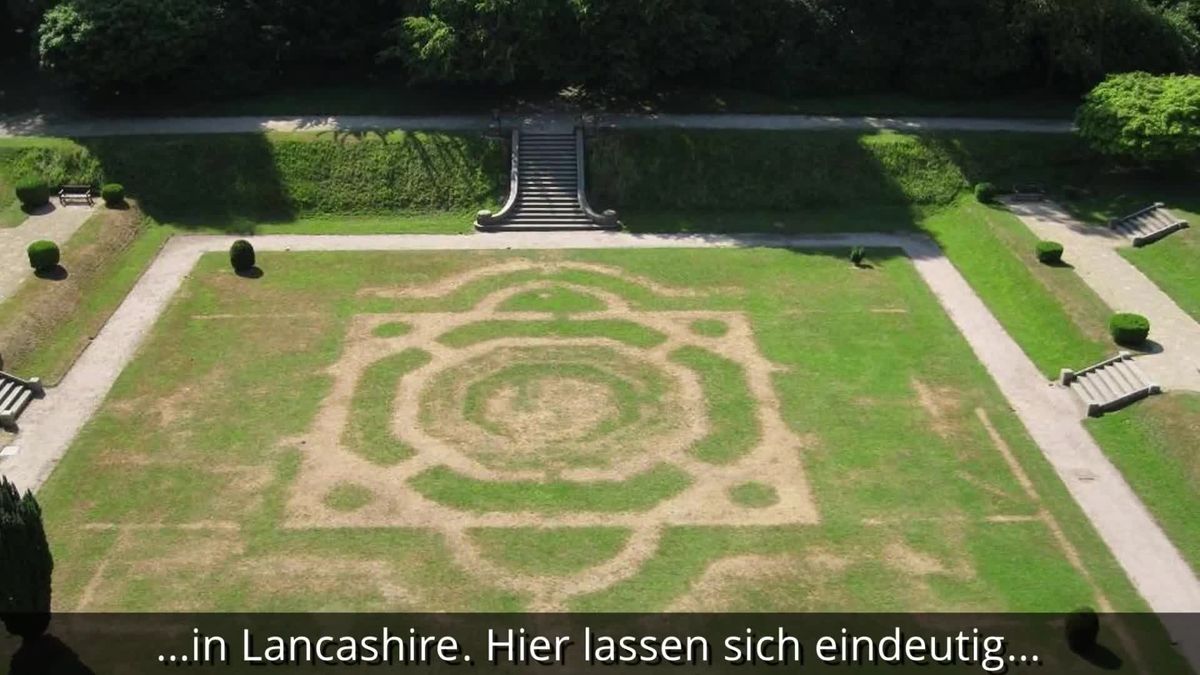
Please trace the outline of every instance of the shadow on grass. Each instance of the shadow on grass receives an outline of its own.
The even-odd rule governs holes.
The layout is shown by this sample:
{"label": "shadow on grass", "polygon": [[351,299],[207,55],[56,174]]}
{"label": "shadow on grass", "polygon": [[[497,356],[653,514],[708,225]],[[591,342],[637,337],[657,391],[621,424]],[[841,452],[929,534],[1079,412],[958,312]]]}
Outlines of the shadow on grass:
{"label": "shadow on grass", "polygon": [[240,277],[248,279],[261,279],[264,275],[264,271],[256,265],[246,269],[235,270],[235,274]]}
{"label": "shadow on grass", "polygon": [[1115,653],[1103,645],[1097,644],[1085,650],[1074,651],[1072,652],[1090,664],[1100,669],[1113,671],[1120,670],[1124,664],[1122,659]]}
{"label": "shadow on grass", "polygon": [[59,638],[51,634],[46,634],[33,639],[23,640],[19,648],[12,654],[8,672],[12,675],[94,675],[94,671],[86,665],[75,651]]}
{"label": "shadow on grass", "polygon": [[54,267],[36,270],[34,272],[35,277],[45,280],[54,281],[61,281],[66,280],[69,276],[69,272],[61,265],[55,265]]}
{"label": "shadow on grass", "polygon": [[233,233],[252,233],[254,222],[288,222],[297,216],[281,177],[267,137],[258,133],[214,136],[106,137],[73,139],[99,161],[106,180],[121,182],[137,196],[140,206],[152,219],[189,228],[214,228]]}

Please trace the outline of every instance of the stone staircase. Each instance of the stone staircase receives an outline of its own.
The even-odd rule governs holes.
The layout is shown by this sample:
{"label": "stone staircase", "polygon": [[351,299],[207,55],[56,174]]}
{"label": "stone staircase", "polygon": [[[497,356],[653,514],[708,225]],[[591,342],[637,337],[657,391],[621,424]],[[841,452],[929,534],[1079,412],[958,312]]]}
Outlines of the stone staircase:
{"label": "stone staircase", "polygon": [[1139,247],[1152,243],[1182,229],[1188,228],[1189,224],[1173,215],[1160,202],[1126,217],[1110,222],[1110,229],[1131,239],[1134,246]]}
{"label": "stone staircase", "polygon": [[1067,369],[1062,370],[1060,382],[1078,395],[1086,407],[1088,415],[1094,417],[1123,408],[1139,400],[1161,392],[1160,387],[1152,382],[1135,362],[1134,357],[1128,352],[1121,352],[1117,356],[1078,372]]}
{"label": "stone staircase", "polygon": [[0,372],[0,427],[12,431],[17,431],[17,419],[32,399],[44,397],[44,390],[38,378],[25,380],[4,372]]}
{"label": "stone staircase", "polygon": [[618,229],[620,225],[614,211],[597,213],[587,204],[584,157],[584,142],[582,129],[577,128],[572,132],[546,132],[514,131],[512,135],[512,163],[509,194],[506,204],[499,212],[481,211],[476,218],[476,228],[481,231]]}

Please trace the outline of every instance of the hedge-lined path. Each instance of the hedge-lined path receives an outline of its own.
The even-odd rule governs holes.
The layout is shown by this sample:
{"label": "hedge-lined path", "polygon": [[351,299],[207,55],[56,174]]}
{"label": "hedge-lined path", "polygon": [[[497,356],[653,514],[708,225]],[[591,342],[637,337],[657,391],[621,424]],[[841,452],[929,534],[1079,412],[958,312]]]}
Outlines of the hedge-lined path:
{"label": "hedge-lined path", "polygon": [[[495,119],[489,116],[303,116],[289,117],[243,116],[85,119],[77,120],[51,120],[38,115],[0,119],[0,137],[30,136],[79,137],[145,135],[402,130],[459,131],[482,131],[495,127]],[[679,128],[684,129],[803,130],[983,131],[1001,131],[1060,134],[1073,132],[1074,126],[1071,121],[992,118],[884,117],[848,117],[805,115],[714,114],[708,115],[636,114],[600,114],[586,117],[587,126],[617,129]],[[504,127],[559,125],[574,126],[581,118],[576,115],[534,115],[502,117]]]}
{"label": "hedge-lined path", "polygon": [[[1082,223],[1075,219],[1060,206],[1050,201],[1028,202],[1006,201],[1007,205],[1039,239],[1061,242],[1065,247],[1064,259],[1114,312],[1133,312],[1146,316],[1151,322],[1151,348],[1137,362],[1156,383],[1167,389],[1182,389],[1200,392],[1200,325],[1155,284],[1116,250],[1129,245],[1129,239],[1106,228]],[[1172,246],[1170,237],[1150,245],[1157,246]],[[1079,368],[1090,364],[1076,363],[1061,366]]]}
{"label": "hedge-lined path", "polygon": [[[62,206],[52,204],[39,213],[28,217],[22,224],[12,228],[0,229],[0,302],[11,296],[23,282],[34,274],[30,267],[26,250],[30,243],[42,239],[53,241],[61,247],[93,213],[93,208],[84,206]],[[63,260],[64,266],[69,269],[69,261]]]}
{"label": "hedge-lined path", "polygon": [[[644,235],[604,232],[574,233],[509,233],[477,235],[262,236],[253,240],[259,250],[354,251],[557,249],[734,247],[844,248],[855,245],[903,249],[997,384],[1033,438],[1147,602],[1155,612],[1200,612],[1200,581],[1122,477],[1086,431],[1070,392],[1050,385],[936,245],[924,237],[870,233],[815,237],[698,235]],[[83,425],[99,407],[114,381],[127,365],[161,313],[203,253],[227,250],[233,236],[180,236],[171,240],[60,384],[23,419],[23,428],[17,440],[22,452],[0,460],[0,470],[23,489],[41,485]],[[1200,644],[1184,640],[1186,626],[1168,625],[1191,662],[1200,669]]]}

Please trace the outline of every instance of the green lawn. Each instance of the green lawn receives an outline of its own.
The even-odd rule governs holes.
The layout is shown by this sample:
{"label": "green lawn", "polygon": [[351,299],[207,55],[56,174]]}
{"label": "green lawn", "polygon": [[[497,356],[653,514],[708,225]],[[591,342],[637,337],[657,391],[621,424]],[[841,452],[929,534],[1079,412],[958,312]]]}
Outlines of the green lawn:
{"label": "green lawn", "polygon": [[[456,565],[445,540],[424,528],[284,527],[308,447],[323,401],[333,393],[330,366],[343,357],[346,321],[364,313],[460,311],[504,284],[542,279],[617,291],[641,312],[746,311],[759,349],[778,368],[771,378],[784,423],[804,441],[801,463],[821,520],[816,526],[666,527],[657,551],[639,572],[606,590],[574,599],[580,609],[658,609],[703,599],[731,610],[920,609],[1062,611],[1104,596],[1120,609],[1142,610],[1143,604],[908,262],[886,251],[872,251],[873,270],[856,270],[837,255],[774,250],[688,250],[555,253],[261,254],[264,278],[252,280],[232,276],[222,255],[206,256],[41,493],[58,562],[56,601],[61,608],[249,610],[254,609],[516,609],[528,600]],[[639,513],[701,479],[667,464],[632,478],[633,483],[467,479],[448,467],[432,466],[412,477],[412,488],[461,513]],[[636,276],[618,277],[577,269],[481,281],[460,287],[442,300],[371,298],[364,288],[411,288],[491,263],[529,258],[603,264]],[[533,542],[484,534],[484,554],[509,567],[550,566],[551,571],[581,566],[570,535]],[[760,430],[744,421],[745,397],[709,397],[711,416],[732,447]],[[723,557],[793,561],[764,577],[713,578]],[[980,422],[982,415],[996,427],[1034,483],[1039,501],[1027,498]],[[1033,517],[1045,506],[1086,563],[1095,586],[1070,565],[1043,522]],[[337,514],[371,507],[367,494],[339,482],[325,500]],[[739,367],[688,354],[680,357],[709,379],[736,378]],[[740,480],[737,498],[752,508],[769,508],[770,495]],[[703,293],[675,297],[650,292],[633,277]],[[369,339],[409,339],[418,333],[387,330]],[[598,556],[617,545],[604,536],[589,551]],[[708,327],[696,339],[719,340]],[[754,480],[770,483],[781,478],[767,473]]]}
{"label": "green lawn", "polygon": [[1200,455],[1195,450],[1200,447],[1200,395],[1189,393],[1170,393],[1143,402],[1126,410],[1089,422],[1090,431],[1101,444],[1106,453],[1127,479],[1195,570],[1200,571],[1200,522],[1194,515],[1200,511]]}

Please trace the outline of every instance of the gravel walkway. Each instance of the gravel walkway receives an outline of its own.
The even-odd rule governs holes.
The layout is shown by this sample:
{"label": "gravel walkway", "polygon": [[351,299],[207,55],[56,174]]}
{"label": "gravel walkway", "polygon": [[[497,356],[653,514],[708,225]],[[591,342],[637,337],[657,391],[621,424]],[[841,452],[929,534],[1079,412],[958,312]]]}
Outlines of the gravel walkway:
{"label": "gravel walkway", "polygon": [[[1008,207],[1041,239],[1058,241],[1065,246],[1064,260],[1073,266],[1078,274],[1114,311],[1133,312],[1145,315],[1151,322],[1152,349],[1148,354],[1138,357],[1138,363],[1155,382],[1166,389],[1200,390],[1200,325],[1146,276],[1117,252],[1117,248],[1131,245],[1129,239],[1102,227],[1087,225],[1073,218],[1060,206],[1048,201],[1035,202],[1009,202]],[[1168,237],[1150,246],[1172,246],[1172,240]],[[1061,365],[1077,369],[1091,364],[1077,363]]]}
{"label": "gravel walkway", "polygon": [[[286,132],[316,132],[394,130],[477,131],[491,129],[495,119],[489,116],[309,116],[285,117],[251,116],[86,119],[82,120],[50,120],[35,115],[0,119],[0,137],[21,136],[91,137],[98,136]],[[588,123],[604,128],[682,128],[705,129],[808,130],[994,131],[1061,134],[1073,131],[1073,122],[1058,120],[1030,120],[995,118],[883,117],[850,117],[803,115],[754,115],[750,114],[674,115],[601,114],[587,117]],[[535,115],[502,117],[504,126],[560,124],[574,125],[581,117],[575,115]]]}
{"label": "gravel walkway", "polygon": [[[903,248],[1033,437],[1151,608],[1158,612],[1200,612],[1200,582],[1131,489],[1087,433],[1068,391],[1051,387],[939,249],[927,239],[900,235],[856,234],[822,237],[663,235],[589,232],[581,233],[508,233],[483,235],[261,236],[253,240],[259,250],[432,250],[735,247],[743,246],[842,247],[853,245]],[[16,456],[0,460],[0,469],[20,486],[36,488],[42,484],[84,423],[92,416],[202,252],[226,250],[233,237],[176,237],[166,247],[63,381],[25,415],[18,442],[24,449]],[[1200,667],[1200,646],[1191,635],[1167,622],[1192,663]]]}
{"label": "gravel walkway", "polygon": [[85,206],[73,206],[61,207],[55,204],[38,214],[29,216],[24,222],[16,227],[0,229],[0,302],[10,297],[25,280],[32,276],[26,250],[31,242],[44,239],[53,241],[62,246],[93,213],[93,208]]}

